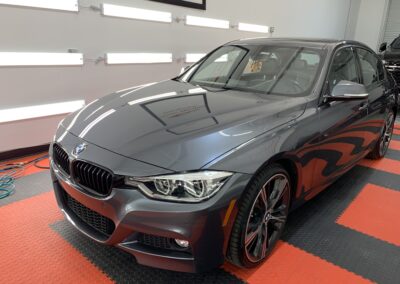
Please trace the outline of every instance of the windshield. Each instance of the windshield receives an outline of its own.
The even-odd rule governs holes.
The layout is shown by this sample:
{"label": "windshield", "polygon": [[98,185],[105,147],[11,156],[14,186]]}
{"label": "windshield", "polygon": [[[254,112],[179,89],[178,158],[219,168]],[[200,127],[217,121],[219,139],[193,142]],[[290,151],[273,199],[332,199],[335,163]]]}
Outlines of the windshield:
{"label": "windshield", "polygon": [[398,37],[392,42],[391,47],[395,49],[400,49],[400,36]]}
{"label": "windshield", "polygon": [[212,53],[204,60],[196,64],[181,76],[179,79],[197,85],[208,87],[226,89],[231,89],[269,94],[271,93],[276,94],[298,96],[307,95],[313,86],[322,65],[323,53],[322,49],[315,49],[300,47],[270,46],[223,46]]}

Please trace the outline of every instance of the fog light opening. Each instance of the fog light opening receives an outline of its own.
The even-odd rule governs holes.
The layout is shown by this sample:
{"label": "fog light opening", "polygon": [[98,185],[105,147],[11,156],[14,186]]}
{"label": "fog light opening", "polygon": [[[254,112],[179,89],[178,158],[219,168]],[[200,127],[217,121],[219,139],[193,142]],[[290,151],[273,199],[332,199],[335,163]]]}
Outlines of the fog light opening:
{"label": "fog light opening", "polygon": [[188,248],[189,246],[189,241],[177,239],[175,239],[175,242],[179,247],[184,248]]}

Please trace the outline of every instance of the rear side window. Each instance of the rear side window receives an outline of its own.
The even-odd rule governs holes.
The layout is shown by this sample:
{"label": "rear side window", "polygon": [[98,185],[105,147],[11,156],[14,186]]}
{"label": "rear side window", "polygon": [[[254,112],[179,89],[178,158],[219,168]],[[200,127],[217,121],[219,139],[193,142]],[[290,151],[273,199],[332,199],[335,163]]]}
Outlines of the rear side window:
{"label": "rear side window", "polygon": [[380,60],[371,52],[367,50],[363,49],[357,48],[357,53],[360,61],[361,73],[364,85],[367,87],[373,84],[382,80],[383,80],[384,76],[384,72],[383,67]]}
{"label": "rear side window", "polygon": [[333,87],[337,85],[340,81],[344,80],[358,83],[359,81],[357,70],[356,60],[353,53],[352,49],[350,48],[344,48],[339,50],[334,56],[329,75],[328,77],[330,90],[332,91]]}

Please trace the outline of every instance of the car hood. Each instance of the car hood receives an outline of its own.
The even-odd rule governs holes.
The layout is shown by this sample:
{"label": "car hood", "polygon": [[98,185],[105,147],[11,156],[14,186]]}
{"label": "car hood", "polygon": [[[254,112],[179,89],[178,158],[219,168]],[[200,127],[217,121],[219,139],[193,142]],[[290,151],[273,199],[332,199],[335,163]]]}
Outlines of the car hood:
{"label": "car hood", "polygon": [[181,171],[198,169],[228,151],[244,143],[265,132],[296,118],[302,114],[305,108],[306,102],[305,98],[258,94],[229,90],[208,90],[186,83],[170,80],[164,82],[137,87],[114,93],[91,103],[79,111],[70,115],[62,122],[62,126],[74,135],[88,142],[127,157],[135,159],[174,171]]}
{"label": "car hood", "polygon": [[382,53],[382,59],[383,59],[389,62],[394,63],[400,63],[400,49],[396,49],[389,47],[386,51]]}

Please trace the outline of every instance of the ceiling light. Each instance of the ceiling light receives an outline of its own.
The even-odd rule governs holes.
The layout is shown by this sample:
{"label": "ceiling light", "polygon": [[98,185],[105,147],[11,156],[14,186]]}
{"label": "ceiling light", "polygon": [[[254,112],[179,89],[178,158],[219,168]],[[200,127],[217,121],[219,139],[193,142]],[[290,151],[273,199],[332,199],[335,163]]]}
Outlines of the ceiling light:
{"label": "ceiling light", "polygon": [[229,29],[230,25],[229,26],[229,21],[216,19],[200,17],[192,16],[186,16],[186,25],[215,28],[225,29]]}
{"label": "ceiling light", "polygon": [[142,20],[161,22],[170,23],[172,22],[172,17],[171,13],[152,10],[142,9],[124,6],[115,5],[109,4],[102,4],[102,11],[103,15],[117,17],[133,19]]}
{"label": "ceiling light", "polygon": [[75,100],[77,101],[72,101],[57,103],[30,106],[5,109],[0,109],[0,123],[22,120],[55,115],[71,113],[83,107],[86,101],[82,100]]}
{"label": "ceiling light", "polygon": [[239,23],[238,26],[238,30],[243,31],[253,32],[264,33],[268,33],[270,32],[270,28],[267,26],[251,24],[243,23]]}
{"label": "ceiling light", "polygon": [[185,59],[185,63],[194,63],[200,61],[205,55],[206,57],[206,53],[188,53],[190,54],[186,54]]}
{"label": "ceiling light", "polygon": [[139,64],[160,63],[172,63],[172,53],[106,53],[106,64]]}
{"label": "ceiling light", "polygon": [[78,0],[0,0],[0,4],[5,5],[25,6],[37,8],[52,9],[60,10],[73,11],[77,11],[79,10],[78,5]]}
{"label": "ceiling light", "polygon": [[79,65],[83,65],[83,54],[79,53],[50,53],[28,52],[0,52],[0,66],[52,66]]}

